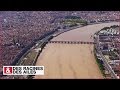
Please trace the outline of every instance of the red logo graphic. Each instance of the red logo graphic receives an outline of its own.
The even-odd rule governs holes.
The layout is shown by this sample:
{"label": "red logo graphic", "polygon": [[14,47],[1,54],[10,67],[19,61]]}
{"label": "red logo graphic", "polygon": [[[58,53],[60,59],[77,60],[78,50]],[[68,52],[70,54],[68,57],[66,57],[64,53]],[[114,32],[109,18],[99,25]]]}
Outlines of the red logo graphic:
{"label": "red logo graphic", "polygon": [[12,74],[13,70],[12,71],[12,67],[4,67],[3,70],[4,68],[3,74]]}

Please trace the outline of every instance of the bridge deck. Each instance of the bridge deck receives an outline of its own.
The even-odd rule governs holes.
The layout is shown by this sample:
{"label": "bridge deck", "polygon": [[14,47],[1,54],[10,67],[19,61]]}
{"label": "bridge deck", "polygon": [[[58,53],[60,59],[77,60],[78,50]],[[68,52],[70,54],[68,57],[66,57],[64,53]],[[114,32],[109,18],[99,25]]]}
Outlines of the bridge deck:
{"label": "bridge deck", "polygon": [[79,41],[46,41],[49,43],[55,43],[68,44],[97,44],[95,42],[91,42]]}

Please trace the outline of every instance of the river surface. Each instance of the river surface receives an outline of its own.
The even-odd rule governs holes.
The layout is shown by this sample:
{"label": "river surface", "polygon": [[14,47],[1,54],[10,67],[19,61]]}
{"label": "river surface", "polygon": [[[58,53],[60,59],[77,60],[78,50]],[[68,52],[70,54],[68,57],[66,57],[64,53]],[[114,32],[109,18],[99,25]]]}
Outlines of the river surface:
{"label": "river surface", "polygon": [[[35,79],[71,79],[102,79],[103,77],[98,66],[94,57],[93,48],[94,45],[86,44],[58,44],[48,43],[45,48],[42,52],[38,58],[36,65],[37,66],[44,66],[45,68],[45,75],[41,76],[35,76]],[[104,27],[108,27],[112,25],[119,25],[119,23],[117,22],[112,22],[110,23],[106,23],[90,25],[83,27],[79,28],[63,33],[56,37],[51,40],[56,41],[93,41],[93,37],[94,33],[98,31]]]}

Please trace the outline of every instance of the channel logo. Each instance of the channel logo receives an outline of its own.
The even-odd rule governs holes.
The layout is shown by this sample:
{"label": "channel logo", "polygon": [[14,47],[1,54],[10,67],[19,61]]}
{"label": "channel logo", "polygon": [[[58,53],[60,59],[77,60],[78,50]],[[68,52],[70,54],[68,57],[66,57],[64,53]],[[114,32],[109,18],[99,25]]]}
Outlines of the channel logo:
{"label": "channel logo", "polygon": [[6,67],[7,66],[3,67],[3,75],[12,75],[13,73],[13,67],[8,67],[10,66]]}
{"label": "channel logo", "polygon": [[44,75],[44,66],[3,66],[3,75]]}

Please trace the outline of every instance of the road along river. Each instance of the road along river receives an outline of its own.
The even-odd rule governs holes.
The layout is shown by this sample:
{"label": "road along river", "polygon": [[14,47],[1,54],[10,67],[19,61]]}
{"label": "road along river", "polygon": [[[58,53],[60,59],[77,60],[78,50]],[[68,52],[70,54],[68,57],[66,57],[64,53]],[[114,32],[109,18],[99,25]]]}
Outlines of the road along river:
{"label": "road along river", "polygon": [[[44,66],[45,68],[45,75],[41,76],[35,76],[35,79],[102,79],[103,77],[101,73],[94,57],[93,49],[93,45],[91,44],[60,44],[48,43],[45,48],[42,52],[38,58],[36,65],[37,66]],[[113,22],[109,23],[106,23],[90,25],[83,27],[79,28],[63,33],[56,37],[51,40],[56,41],[90,41],[88,42],[93,41],[93,37],[94,33],[98,31],[104,27],[108,27],[112,25],[119,25],[119,23],[117,22]]]}

